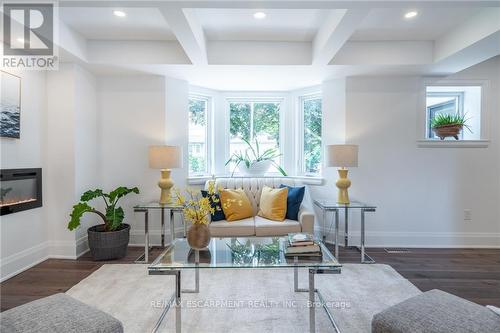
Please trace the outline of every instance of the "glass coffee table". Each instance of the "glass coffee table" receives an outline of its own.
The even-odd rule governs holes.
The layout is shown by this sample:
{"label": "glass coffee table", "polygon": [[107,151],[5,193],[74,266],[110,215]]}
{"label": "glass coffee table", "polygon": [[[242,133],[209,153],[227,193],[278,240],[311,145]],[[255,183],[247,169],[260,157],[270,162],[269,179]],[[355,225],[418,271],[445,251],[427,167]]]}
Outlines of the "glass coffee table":
{"label": "glass coffee table", "polygon": [[[316,294],[336,332],[340,331],[319,290],[315,288],[315,274],[339,274],[341,270],[341,265],[320,239],[315,239],[321,248],[322,256],[318,257],[289,257],[284,255],[288,237],[249,237],[247,238],[213,238],[205,251],[192,250],[185,239],[176,239],[148,268],[149,275],[175,275],[175,290],[165,307],[152,332],[159,330],[161,324],[172,304],[175,308],[175,322],[176,332],[181,332],[181,298],[183,293],[198,293],[200,288],[199,269],[222,269],[227,268],[236,269],[293,268],[294,286],[294,292],[307,292],[309,296],[309,332],[315,332],[315,300]],[[195,278],[195,288],[190,290],[182,289],[181,284],[181,270],[194,270]],[[298,284],[298,268],[308,268],[308,288],[299,288]]]}

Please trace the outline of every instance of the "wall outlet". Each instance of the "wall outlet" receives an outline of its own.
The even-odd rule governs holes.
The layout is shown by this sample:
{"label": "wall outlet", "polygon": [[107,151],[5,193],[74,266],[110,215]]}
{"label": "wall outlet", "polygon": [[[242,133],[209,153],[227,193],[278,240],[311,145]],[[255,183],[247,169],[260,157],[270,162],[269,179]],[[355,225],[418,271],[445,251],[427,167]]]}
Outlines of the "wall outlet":
{"label": "wall outlet", "polygon": [[467,221],[471,221],[472,219],[472,213],[471,209],[464,209],[464,220]]}

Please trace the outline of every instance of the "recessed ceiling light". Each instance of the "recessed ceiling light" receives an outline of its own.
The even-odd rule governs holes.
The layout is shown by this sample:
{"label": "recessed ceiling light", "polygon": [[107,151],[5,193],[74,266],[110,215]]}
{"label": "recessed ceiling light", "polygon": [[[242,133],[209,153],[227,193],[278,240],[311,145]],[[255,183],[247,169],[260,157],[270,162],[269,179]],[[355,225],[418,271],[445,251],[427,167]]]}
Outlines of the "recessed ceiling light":
{"label": "recessed ceiling light", "polygon": [[253,15],[255,19],[257,19],[261,20],[266,18],[266,13],[262,12],[255,12]]}
{"label": "recessed ceiling light", "polygon": [[416,11],[410,11],[408,12],[403,16],[407,19],[413,18],[417,16],[418,14],[418,12]]}
{"label": "recessed ceiling light", "polygon": [[126,17],[126,13],[124,11],[118,10],[114,10],[113,13],[115,16],[120,17]]}

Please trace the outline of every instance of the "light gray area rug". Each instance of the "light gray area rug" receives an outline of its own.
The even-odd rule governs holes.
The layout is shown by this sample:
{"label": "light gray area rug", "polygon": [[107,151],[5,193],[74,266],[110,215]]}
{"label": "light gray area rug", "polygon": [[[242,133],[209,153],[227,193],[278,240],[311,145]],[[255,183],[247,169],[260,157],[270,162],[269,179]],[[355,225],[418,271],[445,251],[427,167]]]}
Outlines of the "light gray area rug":
{"label": "light gray area rug", "polygon": [[[307,303],[308,293],[294,293],[293,288],[293,269],[200,269],[200,294],[183,294],[182,325],[182,332],[308,332],[309,319]],[[123,323],[126,332],[150,332],[161,312],[162,307],[174,291],[174,276],[148,276],[146,265],[127,264],[109,264],[103,266],[71,289],[66,293],[81,301],[96,307],[114,316]],[[376,264],[370,265],[344,264],[341,274],[329,275],[316,275],[316,285],[322,293],[342,332],[370,332],[373,315],[390,306],[421,293],[416,287],[389,266]],[[331,332],[332,328],[324,310],[318,307],[316,311],[317,332]],[[174,309],[171,309],[165,318],[161,332],[174,332]],[[182,287],[191,289],[194,285],[194,271],[187,270],[182,272]],[[307,270],[300,270],[299,287],[307,287]]]}

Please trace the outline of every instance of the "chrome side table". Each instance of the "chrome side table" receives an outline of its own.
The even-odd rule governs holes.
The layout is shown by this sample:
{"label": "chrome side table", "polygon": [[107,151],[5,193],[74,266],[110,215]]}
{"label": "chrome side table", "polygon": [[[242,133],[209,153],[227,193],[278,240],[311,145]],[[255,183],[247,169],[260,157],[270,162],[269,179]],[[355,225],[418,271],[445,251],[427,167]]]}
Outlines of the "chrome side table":
{"label": "chrome side table", "polygon": [[181,218],[184,228],[184,237],[186,237],[187,229],[186,231],[187,226],[184,220],[183,210],[183,206],[175,204],[161,204],[157,202],[150,202],[152,203],[141,204],[134,206],[134,212],[144,212],[145,240],[145,250],[144,254],[139,257],[134,263],[148,263],[148,257],[150,248],[149,243],[149,210],[161,210],[161,247],[164,248],[165,246],[165,213],[167,210],[167,215],[169,218],[170,231],[171,239],[172,244],[175,238],[174,213],[180,214]]}
{"label": "chrome side table", "polygon": [[[347,248],[349,247],[348,241],[349,209],[360,209],[361,215],[361,244],[360,248],[356,246],[355,247],[361,254],[361,263],[375,263],[375,260],[366,254],[365,249],[365,212],[376,212],[376,206],[366,204],[359,202],[352,202],[349,204],[341,204],[327,200],[314,200],[314,204],[322,211],[323,219],[323,232],[324,232],[326,225],[327,212],[334,212],[335,232],[335,257],[339,258],[338,248],[339,244],[338,237],[339,239],[339,214],[340,210],[344,210],[344,218],[345,222],[344,233],[344,247]],[[326,237],[323,233],[323,241],[325,241]]]}

